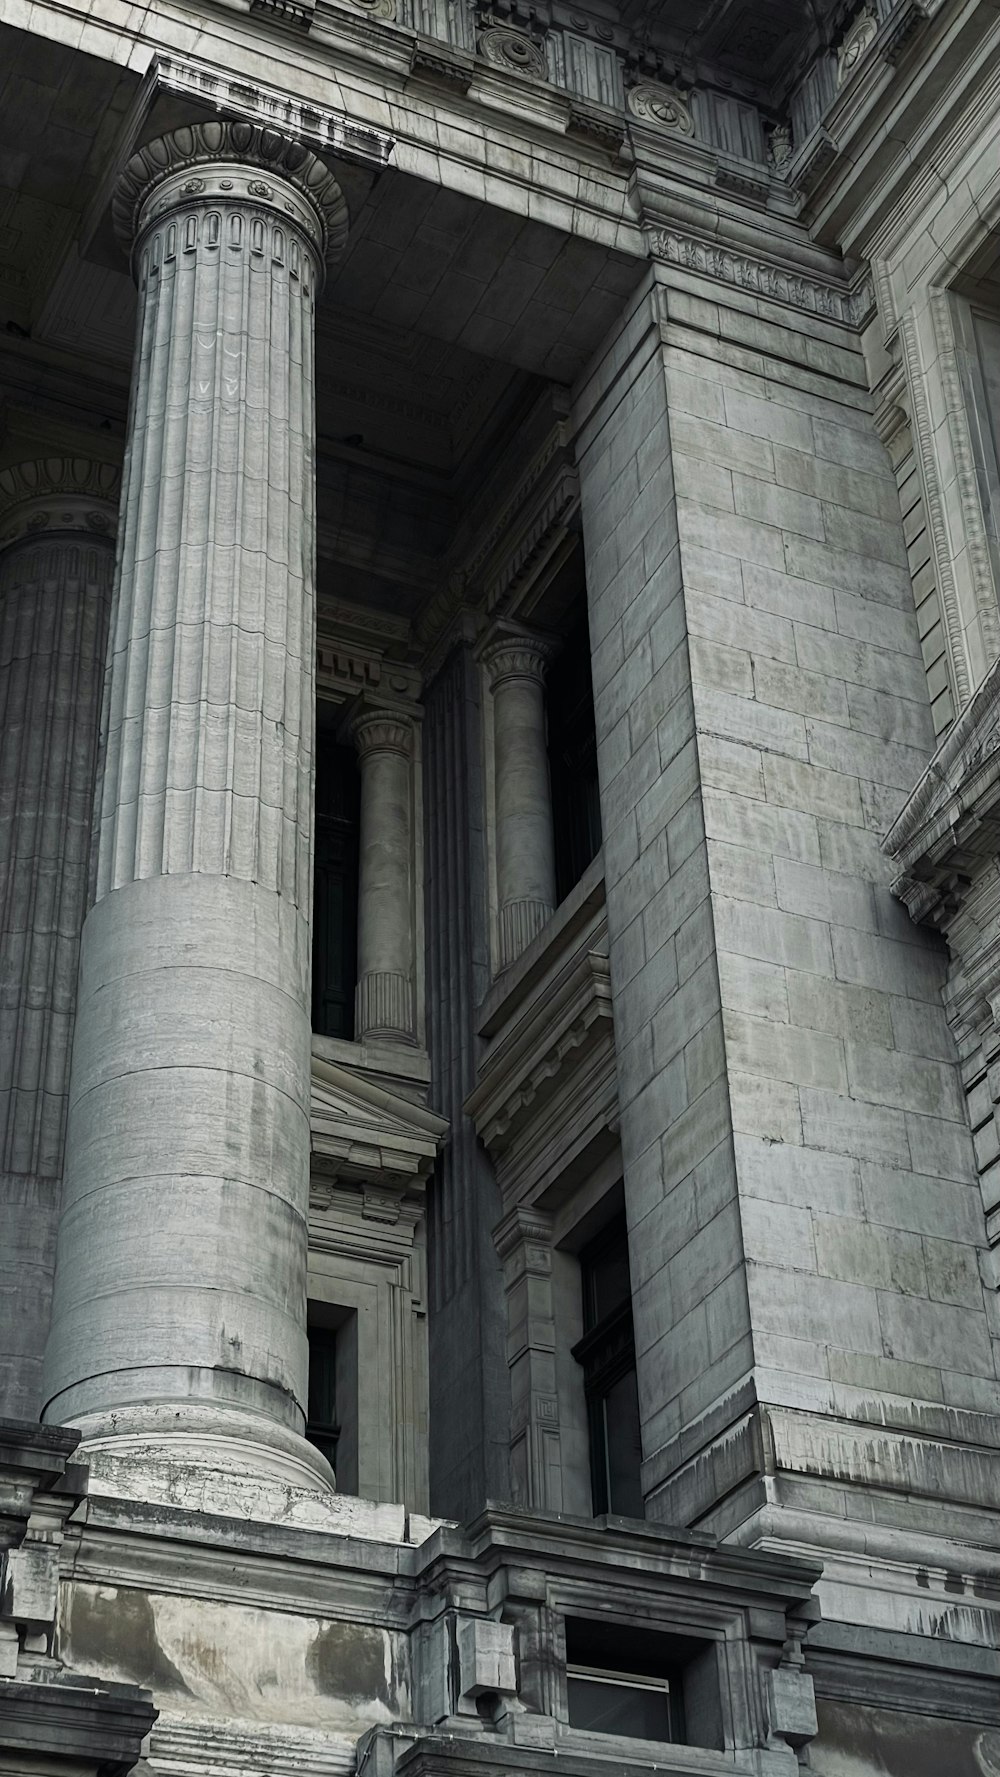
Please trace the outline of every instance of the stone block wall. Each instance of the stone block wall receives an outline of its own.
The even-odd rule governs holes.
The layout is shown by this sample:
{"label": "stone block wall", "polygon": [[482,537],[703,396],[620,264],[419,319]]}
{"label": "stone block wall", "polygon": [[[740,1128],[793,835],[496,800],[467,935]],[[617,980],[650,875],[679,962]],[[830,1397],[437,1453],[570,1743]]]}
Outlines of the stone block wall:
{"label": "stone block wall", "polygon": [[655,294],[639,301],[579,400],[578,419],[612,975],[641,1413],[647,1459],[666,1447],[750,1372],[753,1360],[729,1106],[709,869],[668,406]]}
{"label": "stone block wall", "polygon": [[[649,1512],[740,1536],[766,1499],[841,1517],[869,1513],[893,1523],[897,1488],[927,1497],[910,1517],[931,1526],[935,1466],[918,1428],[946,1424],[975,1467],[998,1398],[978,1264],[985,1241],[968,1123],[941,997],[945,952],[893,899],[880,840],[933,752],[934,737],[896,484],[873,425],[862,357],[849,330],[732,290],[710,302],[680,276],[648,286],[612,347],[594,363],[577,399],[608,880],[608,901]],[[880,1461],[871,1438],[861,1455],[850,1425],[882,1422],[918,1432]],[[866,1462],[890,1501],[851,1503]]]}

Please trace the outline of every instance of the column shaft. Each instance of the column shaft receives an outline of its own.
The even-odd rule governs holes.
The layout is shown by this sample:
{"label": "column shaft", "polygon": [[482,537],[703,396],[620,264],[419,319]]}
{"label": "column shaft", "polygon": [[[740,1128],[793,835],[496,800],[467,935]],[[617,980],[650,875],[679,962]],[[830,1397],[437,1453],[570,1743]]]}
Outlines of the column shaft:
{"label": "column shaft", "polygon": [[359,872],[358,973],[356,1003],[356,1035],[413,1041],[413,854],[412,783],[413,725],[408,717],[391,712],[368,711],[355,720],[352,730],[360,757],[362,779]]}
{"label": "column shaft", "polygon": [[83,461],[51,459],[0,472],[0,710],[0,1220],[0,1415],[34,1419],[40,1407],[41,1371],[54,1264],[81,926],[85,912],[101,693],[113,568],[118,472]]}
{"label": "column shaft", "polygon": [[46,1363],[47,1417],[82,1424],[87,1435],[148,1436],[204,1453],[227,1430],[252,1447],[249,1466],[304,1477],[324,1466],[304,1444],[306,1215],[309,1161],[311,824],[314,712],[313,305],[336,185],[306,151],[250,126],[215,124],[182,131],[144,149],[124,175],[118,223],[135,228],[139,326],[105,710],[105,773],[99,797],[97,897],[84,931],[53,1322]]}
{"label": "column shaft", "polygon": [[543,676],[550,655],[547,645],[529,634],[514,634],[492,641],[483,653],[493,691],[495,782],[495,841],[501,968],[516,960],[546,922],[556,905],[554,850],[550,779],[546,743]]}

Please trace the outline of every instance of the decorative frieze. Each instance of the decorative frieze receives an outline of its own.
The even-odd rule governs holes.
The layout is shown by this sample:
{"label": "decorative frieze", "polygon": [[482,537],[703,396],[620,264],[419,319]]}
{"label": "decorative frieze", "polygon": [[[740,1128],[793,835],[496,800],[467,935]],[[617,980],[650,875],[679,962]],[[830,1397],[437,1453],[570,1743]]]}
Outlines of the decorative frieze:
{"label": "decorative frieze", "polygon": [[865,283],[856,291],[834,284],[670,228],[652,226],[647,234],[651,253],[655,258],[777,302],[783,303],[854,328],[871,307],[871,290]]}

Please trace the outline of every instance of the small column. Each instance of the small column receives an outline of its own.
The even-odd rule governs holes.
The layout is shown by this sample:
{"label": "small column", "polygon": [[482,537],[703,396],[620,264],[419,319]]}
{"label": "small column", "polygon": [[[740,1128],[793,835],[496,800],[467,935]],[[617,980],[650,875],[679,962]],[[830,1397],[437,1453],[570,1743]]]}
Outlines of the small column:
{"label": "small column", "polygon": [[499,915],[500,967],[506,968],[520,955],[551,916],[556,903],[554,848],[550,777],[547,757],[543,683],[552,652],[548,643],[526,631],[507,629],[489,639],[481,655],[488,672],[494,711],[495,844]]}
{"label": "small column", "polygon": [[[52,1327],[46,1356],[46,1419],[80,1425],[90,1454],[109,1460],[139,1449],[150,1473],[199,1470],[327,1488],[330,1468],[305,1441],[307,1208],[310,1146],[310,961],[312,786],[315,712],[314,307],[325,261],[344,241],[347,207],[332,174],[300,144],[252,124],[215,121],[184,128],[144,146],[125,168],[114,204],[117,230],[132,247],[140,310],[104,719],[95,900],[84,928]],[[141,1485],[143,1462],[121,1467]]]}
{"label": "small column", "polygon": [[357,1039],[376,1038],[411,1043],[415,1040],[413,996],[414,945],[413,926],[413,867],[412,770],[415,730],[411,717],[392,710],[366,709],[353,722],[350,729],[359,754],[361,773],[358,944],[355,1032]]}
{"label": "small column", "polygon": [[0,1416],[35,1420],[41,1404],[41,1370],[52,1288],[81,929],[86,906],[94,786],[114,556],[119,472],[114,466],[54,457],[0,471],[0,1068]]}

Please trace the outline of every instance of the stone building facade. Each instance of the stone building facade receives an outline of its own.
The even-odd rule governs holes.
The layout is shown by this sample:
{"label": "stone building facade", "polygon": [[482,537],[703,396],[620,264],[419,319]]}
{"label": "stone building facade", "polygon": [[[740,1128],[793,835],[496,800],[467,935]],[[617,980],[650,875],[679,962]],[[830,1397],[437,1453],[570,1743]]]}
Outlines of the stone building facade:
{"label": "stone building facade", "polygon": [[207,0],[0,0],[0,1770],[24,1777],[396,1777],[641,1777],[999,1777],[1000,1745],[1000,10],[987,0]]}

